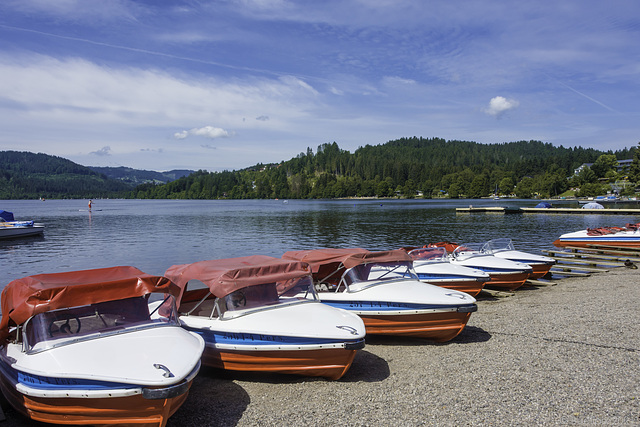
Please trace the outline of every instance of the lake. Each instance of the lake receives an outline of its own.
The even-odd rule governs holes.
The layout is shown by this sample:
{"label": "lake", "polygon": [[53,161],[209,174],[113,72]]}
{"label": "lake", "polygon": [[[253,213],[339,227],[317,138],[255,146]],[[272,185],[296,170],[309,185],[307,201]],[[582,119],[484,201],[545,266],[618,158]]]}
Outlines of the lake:
{"label": "lake", "polygon": [[[534,207],[538,202],[533,200],[375,200],[94,200],[92,212],[87,209],[88,200],[0,201],[0,208],[14,213],[16,220],[32,220],[46,224],[44,236],[0,241],[0,288],[15,279],[30,275],[124,265],[132,265],[147,273],[161,275],[171,265],[213,259],[259,254],[280,257],[285,251],[329,247],[362,247],[373,250],[383,250],[447,240],[459,243],[481,242],[494,238],[511,237],[517,249],[536,253],[552,247],[552,242],[562,233],[592,227],[639,222],[635,216],[603,215],[518,214],[456,213],[455,207],[482,206]],[[555,206],[578,207],[577,202],[566,202]]]}

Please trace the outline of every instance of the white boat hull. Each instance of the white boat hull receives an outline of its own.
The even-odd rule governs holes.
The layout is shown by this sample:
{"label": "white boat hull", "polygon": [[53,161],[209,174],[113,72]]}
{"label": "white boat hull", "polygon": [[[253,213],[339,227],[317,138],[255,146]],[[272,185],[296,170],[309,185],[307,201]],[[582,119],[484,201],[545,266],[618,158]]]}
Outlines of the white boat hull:
{"label": "white boat hull", "polygon": [[483,271],[489,274],[491,280],[486,283],[485,286],[509,290],[514,290],[522,286],[531,275],[533,269],[528,265],[511,261],[491,255],[487,255],[476,253],[463,254],[464,253],[451,260],[451,263],[464,266]]}
{"label": "white boat hull", "polygon": [[0,239],[8,239],[31,236],[41,235],[44,231],[44,225],[40,224],[35,224],[31,226],[25,226],[13,225],[10,223],[0,223]]}
{"label": "white boat hull", "polygon": [[326,304],[358,314],[363,320],[368,334],[375,334],[420,337],[442,342],[451,340],[463,330],[472,312],[477,311],[476,301],[471,295],[414,280],[401,280],[403,281],[384,282],[358,290],[347,292],[319,292],[320,299]]}
{"label": "white boat hull", "polygon": [[532,269],[532,272],[530,276],[531,279],[538,279],[544,276],[549,272],[551,268],[557,262],[552,258],[543,256],[515,250],[507,250],[503,251],[497,251],[493,253],[494,256],[512,261],[529,265]]}
{"label": "white boat hull", "polygon": [[[222,369],[242,371],[274,372],[310,376],[320,376],[332,379],[337,379],[343,376],[351,365],[357,350],[364,347],[365,326],[359,317],[343,310],[338,310],[318,302],[305,302],[294,304],[283,304],[227,319],[211,318],[201,315],[180,316],[183,327],[202,336],[206,343],[206,347],[202,357],[203,364]],[[212,311],[204,309],[202,315]]]}
{"label": "white boat hull", "polygon": [[420,280],[427,283],[467,293],[475,297],[484,287],[485,283],[489,281],[490,277],[488,273],[475,269],[459,265],[453,264],[447,261],[435,261],[421,262],[416,260],[414,263],[414,268]]}
{"label": "white boat hull", "polygon": [[640,247],[640,233],[637,231],[620,231],[612,234],[594,235],[589,235],[588,230],[582,230],[574,232],[567,233],[560,236],[553,244],[558,247],[565,247],[569,246],[578,247],[588,247],[591,245],[604,245],[630,247]]}
{"label": "white boat hull", "polygon": [[200,365],[199,358],[205,343],[198,337],[176,326],[152,328],[78,342],[32,354],[22,352],[22,345],[8,343],[0,348],[0,386],[9,403],[26,416],[38,421],[60,424],[82,424],[107,425],[138,424],[164,426],[167,420],[183,403]]}

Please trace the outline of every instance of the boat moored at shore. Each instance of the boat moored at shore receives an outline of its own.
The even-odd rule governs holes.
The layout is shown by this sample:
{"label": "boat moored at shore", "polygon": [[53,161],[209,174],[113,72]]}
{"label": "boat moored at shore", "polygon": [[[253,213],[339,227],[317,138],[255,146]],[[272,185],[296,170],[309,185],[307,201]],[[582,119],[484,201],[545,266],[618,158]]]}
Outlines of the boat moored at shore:
{"label": "boat moored at shore", "polygon": [[[164,426],[169,418],[185,401],[194,377],[199,370],[204,343],[201,338],[179,327],[174,301],[180,289],[164,277],[148,275],[133,267],[112,267],[100,269],[29,276],[9,283],[2,292],[2,320],[0,324],[0,386],[7,400],[19,413],[38,421],[60,424],[122,425],[129,424]],[[148,300],[158,298],[156,313],[149,313]]]}
{"label": "boat moored at shore", "polygon": [[363,320],[368,334],[375,334],[420,337],[442,342],[451,340],[463,330],[472,312],[477,310],[476,300],[468,294],[421,282],[414,271],[412,258],[403,250],[373,252],[359,248],[351,249],[323,249],[285,252],[283,259],[297,260],[309,263],[312,269],[315,286],[321,301],[334,307],[343,308],[359,315]]}
{"label": "boat moored at shore", "polygon": [[490,280],[484,286],[512,291],[522,286],[530,276],[533,271],[532,267],[526,264],[521,263],[498,257],[483,251],[484,243],[467,243],[459,245],[451,242],[440,242],[429,245],[437,247],[445,247],[450,254],[451,258],[451,263],[484,271],[489,274]]}
{"label": "boat moored at shore", "polygon": [[407,248],[409,254],[413,260],[414,268],[420,280],[424,282],[467,293],[472,296],[476,296],[481,292],[485,285],[491,278],[488,273],[480,270],[451,263],[445,248],[439,247],[429,247],[425,248]]}
{"label": "boat moored at shore", "polygon": [[529,265],[533,269],[529,279],[539,279],[546,275],[550,270],[552,266],[557,262],[552,258],[544,256],[516,250],[511,239],[507,238],[499,238],[490,240],[483,245],[482,251],[486,253],[490,253],[494,256]]}
{"label": "boat moored at shore", "polygon": [[364,347],[365,328],[361,319],[354,314],[325,305],[320,302],[313,287],[309,266],[305,263],[258,255],[244,257],[204,261],[170,267],[164,274],[181,287],[179,311],[183,327],[201,335],[206,343],[202,364],[228,370],[272,372],[338,379],[344,375],[351,365],[357,350]]}

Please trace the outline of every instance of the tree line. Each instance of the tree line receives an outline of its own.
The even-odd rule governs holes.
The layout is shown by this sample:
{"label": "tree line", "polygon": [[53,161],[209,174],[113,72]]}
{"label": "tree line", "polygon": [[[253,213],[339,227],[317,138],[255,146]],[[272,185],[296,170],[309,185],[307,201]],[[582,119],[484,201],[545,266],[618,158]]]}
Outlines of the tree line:
{"label": "tree line", "polygon": [[[341,149],[336,142],[319,145],[315,153],[310,148],[290,160],[275,164],[261,164],[238,171],[208,172],[202,170],[164,185],[142,184],[129,193],[127,197],[140,198],[217,199],[274,198],[288,198],[309,199],[355,197],[453,197],[479,198],[494,194],[506,196],[514,195],[521,198],[558,196],[571,188],[579,187],[578,196],[600,195],[606,192],[610,181],[622,179],[640,169],[635,148],[604,152],[590,148],[567,148],[537,141],[522,141],[499,144],[481,144],[475,142],[414,137],[395,140],[381,145],[360,147],[354,153]],[[617,171],[617,160],[635,158],[630,170]],[[575,176],[573,171],[584,163],[593,163]],[[640,180],[640,173],[634,178]]]}

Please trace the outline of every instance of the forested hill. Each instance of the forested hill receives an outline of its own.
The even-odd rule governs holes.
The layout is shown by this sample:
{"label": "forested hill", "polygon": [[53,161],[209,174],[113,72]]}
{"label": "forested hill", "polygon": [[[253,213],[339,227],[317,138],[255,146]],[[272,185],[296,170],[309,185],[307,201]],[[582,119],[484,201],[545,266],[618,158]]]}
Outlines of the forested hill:
{"label": "forested hill", "polygon": [[8,151],[0,151],[0,199],[53,198],[84,198],[112,197],[124,194],[132,187],[118,181],[109,179],[103,175],[63,158],[39,153]]}
{"label": "forested hill", "polygon": [[[466,141],[448,141],[438,138],[428,139],[415,137],[400,139],[376,146],[367,145],[358,149],[353,153],[342,149],[335,143],[320,145],[315,153],[310,149],[294,158],[279,164],[261,165],[239,171],[210,173],[201,171],[164,185],[141,185],[130,196],[141,198],[184,198],[199,199],[236,198],[317,198],[415,196],[429,197],[444,194],[450,197],[483,197],[495,192],[506,195],[514,193],[521,197],[530,197],[535,193],[545,196],[554,196],[566,190],[570,184],[568,179],[577,167],[585,163],[594,163],[604,154],[619,160],[634,158],[635,148],[606,153],[595,149],[554,147],[550,144],[537,141],[523,141],[500,144],[482,144]],[[595,183],[599,177],[590,176],[588,183]]]}
{"label": "forested hill", "polygon": [[161,183],[167,183],[182,177],[187,176],[194,172],[193,170],[174,170],[162,172],[143,170],[139,170],[127,167],[107,167],[89,166],[90,169],[104,175],[109,178],[119,180],[129,185],[133,186],[148,182]]}

